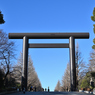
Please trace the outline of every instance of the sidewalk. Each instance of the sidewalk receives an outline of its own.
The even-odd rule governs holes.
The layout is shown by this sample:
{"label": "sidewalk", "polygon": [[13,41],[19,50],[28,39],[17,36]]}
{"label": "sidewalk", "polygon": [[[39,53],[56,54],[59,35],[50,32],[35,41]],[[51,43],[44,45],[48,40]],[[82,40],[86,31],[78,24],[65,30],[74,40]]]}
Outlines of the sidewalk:
{"label": "sidewalk", "polygon": [[4,92],[1,92],[0,95],[8,94],[12,93],[16,93],[18,91],[12,91],[6,92],[8,91]]}

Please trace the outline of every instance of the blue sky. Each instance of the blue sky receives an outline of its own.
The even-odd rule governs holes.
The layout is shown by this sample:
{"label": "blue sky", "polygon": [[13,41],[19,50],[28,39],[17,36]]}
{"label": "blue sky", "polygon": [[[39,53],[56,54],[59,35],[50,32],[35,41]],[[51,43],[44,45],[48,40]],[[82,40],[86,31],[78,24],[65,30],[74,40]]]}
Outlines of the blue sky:
{"label": "blue sky", "polygon": [[[79,42],[79,48],[82,53],[82,56],[87,65],[89,58],[89,54],[92,50],[93,41],[94,35],[93,30],[93,26],[94,22],[92,21],[90,17],[93,15],[93,10],[95,6],[95,0],[0,0],[0,9],[2,12],[4,16],[5,24],[0,25],[0,29],[1,29],[8,34],[9,33],[46,33],[51,32],[56,33],[67,32],[65,33],[72,32],[89,32],[90,34],[90,38],[88,39],[79,39],[75,40],[75,43]],[[58,80],[61,80],[63,75],[66,68],[66,66],[69,61],[69,49],[67,48],[59,49],[61,48],[56,48],[50,49],[52,48],[47,49],[41,48],[42,49],[37,48],[39,49],[32,48],[34,49],[29,49],[29,54],[31,55],[35,69],[41,82],[43,88],[48,88],[49,85],[51,91],[53,91],[56,85]],[[67,43],[70,41],[67,39],[44,39],[46,40],[38,39],[33,39],[28,41],[30,42],[28,43]],[[22,49],[23,40],[12,40],[16,42],[16,50],[17,48],[16,55],[17,53],[16,57],[18,58]],[[17,61],[15,60],[14,60],[15,62]]]}

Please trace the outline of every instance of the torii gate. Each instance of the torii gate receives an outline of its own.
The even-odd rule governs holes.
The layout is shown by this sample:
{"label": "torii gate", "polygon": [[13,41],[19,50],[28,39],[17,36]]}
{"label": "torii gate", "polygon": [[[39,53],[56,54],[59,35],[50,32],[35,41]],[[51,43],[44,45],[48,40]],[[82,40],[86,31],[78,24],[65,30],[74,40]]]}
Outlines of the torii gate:
{"label": "torii gate", "polygon": [[[27,92],[27,76],[28,60],[28,48],[69,48],[70,56],[70,79],[71,91],[75,91],[76,89],[76,72],[75,57],[75,39],[88,39],[89,37],[89,33],[9,33],[9,39],[23,39],[23,65],[22,80],[22,88],[25,87]],[[68,43],[64,44],[57,44],[59,43],[55,44],[30,44],[28,43],[28,39],[69,39],[69,45]]]}

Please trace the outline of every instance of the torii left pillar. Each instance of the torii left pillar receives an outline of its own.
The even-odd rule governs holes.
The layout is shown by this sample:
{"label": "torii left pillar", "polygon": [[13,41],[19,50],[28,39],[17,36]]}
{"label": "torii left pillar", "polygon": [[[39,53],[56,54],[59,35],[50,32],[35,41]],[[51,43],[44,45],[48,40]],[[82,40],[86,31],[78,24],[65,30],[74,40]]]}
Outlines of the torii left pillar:
{"label": "torii left pillar", "polygon": [[28,72],[27,74],[28,66],[28,39],[25,35],[23,38],[23,64],[22,77],[22,91],[24,87],[27,92],[27,80]]}

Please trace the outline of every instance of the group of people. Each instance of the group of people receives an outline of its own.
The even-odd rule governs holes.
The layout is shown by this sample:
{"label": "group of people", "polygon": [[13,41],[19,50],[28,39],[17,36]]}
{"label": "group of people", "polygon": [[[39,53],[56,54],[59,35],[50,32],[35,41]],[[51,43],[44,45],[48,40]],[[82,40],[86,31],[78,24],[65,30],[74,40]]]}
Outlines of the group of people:
{"label": "group of people", "polygon": [[[36,86],[34,87],[31,86],[30,89],[30,91],[35,91],[36,93]],[[25,93],[25,87],[23,87],[23,93]],[[48,93],[49,91],[49,86],[48,88]],[[46,92],[46,87],[45,90]]]}
{"label": "group of people", "polygon": [[[31,85],[30,90],[31,91],[35,90],[34,91],[36,92],[36,87],[34,87],[34,90],[32,86]],[[24,86],[22,91],[23,91],[24,94],[25,92],[25,88]]]}
{"label": "group of people", "polygon": [[31,85],[30,90],[31,91],[35,90],[34,91],[36,92],[36,85],[33,90],[33,87]]}
{"label": "group of people", "polygon": [[[48,93],[50,90],[48,86],[48,88]],[[46,91],[47,91],[46,87],[45,90]]]}

